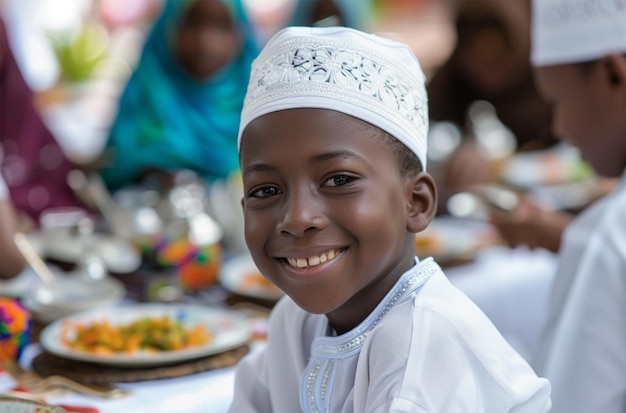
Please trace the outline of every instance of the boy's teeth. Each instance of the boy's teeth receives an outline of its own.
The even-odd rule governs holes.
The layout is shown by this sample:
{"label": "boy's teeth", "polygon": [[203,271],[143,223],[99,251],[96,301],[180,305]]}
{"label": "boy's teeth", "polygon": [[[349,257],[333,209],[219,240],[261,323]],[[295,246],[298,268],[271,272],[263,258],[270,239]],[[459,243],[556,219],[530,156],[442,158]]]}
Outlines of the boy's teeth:
{"label": "boy's teeth", "polygon": [[288,263],[292,266],[300,268],[315,266],[333,259],[337,254],[335,250],[332,250],[318,256],[313,256],[306,258],[287,258]]}

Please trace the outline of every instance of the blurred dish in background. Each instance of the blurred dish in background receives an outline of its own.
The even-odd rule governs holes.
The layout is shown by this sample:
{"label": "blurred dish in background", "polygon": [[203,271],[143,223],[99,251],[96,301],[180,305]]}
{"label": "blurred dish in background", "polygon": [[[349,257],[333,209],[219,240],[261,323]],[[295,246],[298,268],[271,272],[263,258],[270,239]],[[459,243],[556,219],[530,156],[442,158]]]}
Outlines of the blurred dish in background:
{"label": "blurred dish in background", "polygon": [[490,209],[496,209],[506,211],[512,211],[519,203],[519,195],[514,191],[503,186],[492,184],[483,184],[468,187],[465,191],[454,194],[447,200],[447,210],[453,217],[480,220],[490,220]]}
{"label": "blurred dish in background", "polygon": [[281,298],[284,294],[281,290],[269,281],[257,268],[249,254],[244,254],[227,261],[224,265],[219,276],[219,281],[222,286],[228,290],[236,294],[253,298],[272,301],[276,301]]}
{"label": "blurred dish in background", "polygon": [[416,234],[416,254],[421,259],[431,256],[442,266],[450,266],[472,260],[481,249],[498,242],[498,235],[494,228],[489,224],[485,222],[447,217],[438,217],[421,233]]}
{"label": "blurred dish in background", "polygon": [[41,281],[35,273],[29,266],[16,277],[8,280],[0,280],[0,297],[13,297],[18,298],[23,296],[26,292],[31,290],[36,285],[41,282]]}
{"label": "blurred dish in background", "polygon": [[[141,255],[137,250],[130,242],[111,236],[97,234],[92,235],[93,250],[102,260],[104,265],[109,272],[119,274],[130,273],[138,269],[141,263]],[[70,264],[79,264],[83,252],[84,240],[78,236],[72,236],[60,237],[49,243],[46,242],[41,232],[33,232],[28,235],[28,239],[40,255],[48,259]]]}
{"label": "blurred dish in background", "polygon": [[500,179],[503,184],[516,190],[525,192],[529,198],[544,208],[551,210],[559,210],[578,211],[606,192],[606,188],[603,188],[604,183],[596,176],[591,168],[581,157],[577,149],[566,144],[560,144],[548,150],[520,153],[503,162],[500,171]]}
{"label": "blurred dish in background", "polygon": [[549,210],[578,211],[600,196],[610,191],[607,182],[595,176],[588,164],[581,159],[576,149],[566,145],[559,145],[549,150],[519,153],[502,162],[499,169],[499,183],[471,185],[448,198],[446,208],[448,213],[458,218],[489,220],[492,209],[507,211],[513,211],[518,205],[521,197],[527,198],[543,208]]}
{"label": "blurred dish in background", "polygon": [[612,189],[609,181],[606,182],[594,179],[580,181],[555,185],[547,185],[531,188],[528,192],[528,197],[538,205],[548,210],[558,210],[574,212],[579,212],[595,200],[602,196],[607,194]]}
{"label": "blurred dish in background", "polygon": [[121,302],[126,292],[124,285],[119,281],[111,277],[107,277],[97,280],[88,279],[82,274],[56,272],[57,288],[51,288],[44,285],[40,285],[26,292],[23,298],[23,304],[31,313],[34,319],[45,323],[78,312],[99,307],[109,306]]}
{"label": "blurred dish in background", "polygon": [[565,144],[560,144],[550,149],[519,153],[511,157],[503,163],[499,178],[507,185],[522,189],[526,189],[540,186],[564,184],[583,181],[593,178],[593,172],[589,165],[583,161],[577,149]]}

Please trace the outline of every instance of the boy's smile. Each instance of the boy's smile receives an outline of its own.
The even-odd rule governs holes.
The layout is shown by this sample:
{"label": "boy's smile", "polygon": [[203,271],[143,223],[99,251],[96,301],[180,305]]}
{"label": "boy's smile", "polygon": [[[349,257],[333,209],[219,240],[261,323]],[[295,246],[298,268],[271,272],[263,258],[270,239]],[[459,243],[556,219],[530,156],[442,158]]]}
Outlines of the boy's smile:
{"label": "boy's smile", "polygon": [[244,206],[246,242],[261,272],[289,295],[306,311],[327,314],[334,328],[339,332],[350,330],[366,317],[401,275],[414,264],[414,227],[410,223],[416,177],[401,176],[395,154],[376,134],[376,128],[360,120],[335,111],[323,109],[291,109],[264,115],[248,125],[242,139],[241,162],[244,185]]}
{"label": "boy's smile", "polygon": [[313,267],[334,259],[336,257],[343,251],[339,250],[330,250],[330,251],[317,255],[306,258],[287,258],[289,265],[299,268]]}

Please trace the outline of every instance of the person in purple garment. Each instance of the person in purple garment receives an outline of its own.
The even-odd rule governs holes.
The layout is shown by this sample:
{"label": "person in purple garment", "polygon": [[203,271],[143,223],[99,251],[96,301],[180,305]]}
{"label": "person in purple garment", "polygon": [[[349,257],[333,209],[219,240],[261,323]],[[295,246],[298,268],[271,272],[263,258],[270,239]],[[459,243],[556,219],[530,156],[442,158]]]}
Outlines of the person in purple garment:
{"label": "person in purple garment", "polygon": [[64,153],[62,149],[44,122],[34,99],[34,94],[24,79],[11,49],[4,22],[0,17],[0,154],[0,172],[6,185],[11,200],[17,212],[30,218],[36,226],[41,212],[46,209],[56,207],[84,207],[67,183],[67,176],[74,166]]}

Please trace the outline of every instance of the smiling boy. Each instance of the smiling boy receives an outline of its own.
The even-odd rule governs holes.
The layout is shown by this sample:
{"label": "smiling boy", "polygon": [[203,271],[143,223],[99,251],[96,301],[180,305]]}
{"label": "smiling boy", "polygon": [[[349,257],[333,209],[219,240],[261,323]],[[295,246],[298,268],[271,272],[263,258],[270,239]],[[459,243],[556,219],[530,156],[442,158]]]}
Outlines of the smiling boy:
{"label": "smiling boy", "polygon": [[244,188],[245,240],[260,271],[287,294],[272,311],[267,346],[243,360],[238,367],[232,412],[294,413],[299,412],[547,412],[550,407],[550,388],[506,342],[483,313],[470,300],[451,285],[433,258],[419,259],[415,256],[415,234],[427,228],[435,214],[437,199],[434,181],[426,171],[427,100],[421,67],[408,46],[347,28],[302,28],[285,28],[270,40],[254,64],[242,115],[240,131],[240,159]]}

